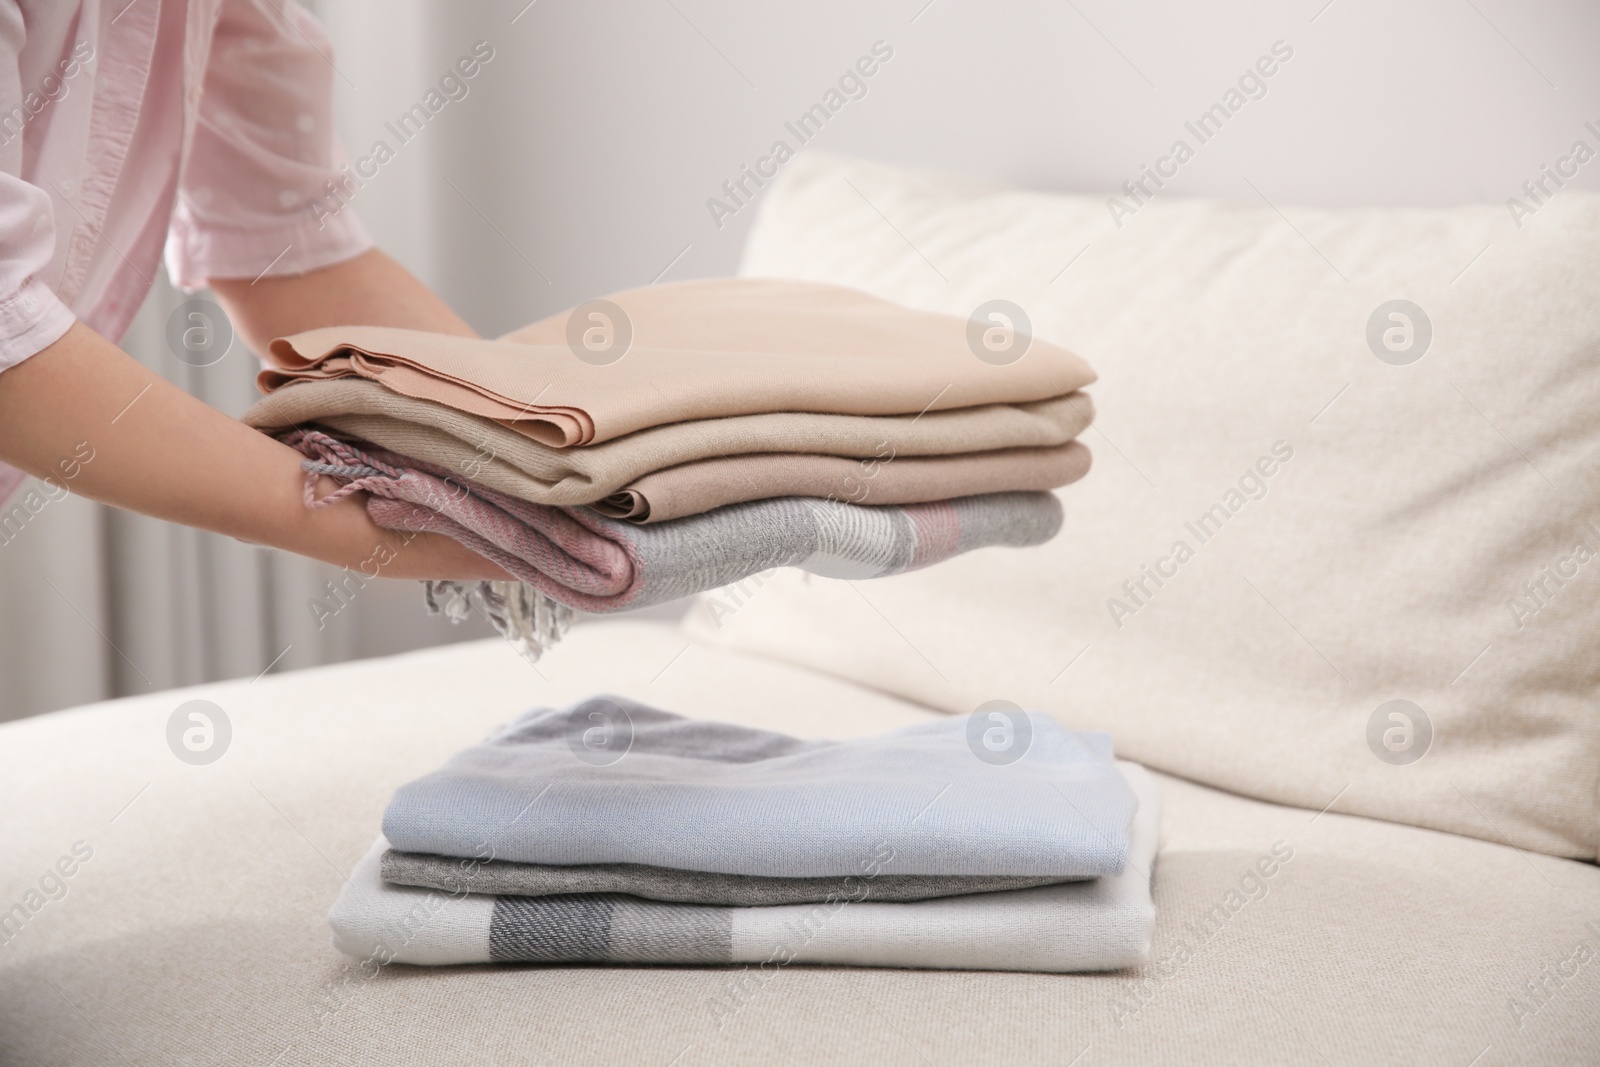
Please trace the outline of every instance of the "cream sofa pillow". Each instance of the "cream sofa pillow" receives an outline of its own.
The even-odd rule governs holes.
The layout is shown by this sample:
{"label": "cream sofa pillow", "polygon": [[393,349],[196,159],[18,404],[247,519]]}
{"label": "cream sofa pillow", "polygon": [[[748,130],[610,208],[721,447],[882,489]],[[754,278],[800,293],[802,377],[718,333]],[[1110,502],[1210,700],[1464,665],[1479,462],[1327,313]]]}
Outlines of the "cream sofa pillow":
{"label": "cream sofa pillow", "polygon": [[1253,198],[1240,207],[1161,194],[1142,203],[1002,190],[825,157],[805,156],[769,191],[747,249],[744,273],[839,282],[920,308],[966,315],[995,299],[1013,302],[1015,325],[1079,352],[1099,373],[1093,473],[1061,494],[1068,518],[1062,534],[1042,549],[982,551],[912,575],[859,584],[785,572],[704,598],[689,624],[709,640],[807,665],[959,714],[996,698],[1050,710],[1071,727],[1110,730],[1121,756],[1215,786],[1275,801],[1429,826],[1563,856],[1595,858],[1600,819],[1600,198],[1564,190],[1517,223],[1503,206],[1435,210],[1283,210]]}

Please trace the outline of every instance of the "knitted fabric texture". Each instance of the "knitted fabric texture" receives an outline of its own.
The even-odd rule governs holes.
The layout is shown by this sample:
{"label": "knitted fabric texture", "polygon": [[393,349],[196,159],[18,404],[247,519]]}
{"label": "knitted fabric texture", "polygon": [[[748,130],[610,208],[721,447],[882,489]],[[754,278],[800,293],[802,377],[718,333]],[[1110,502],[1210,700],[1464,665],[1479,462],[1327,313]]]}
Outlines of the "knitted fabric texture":
{"label": "knitted fabric texture", "polygon": [[[729,503],[786,495],[829,496],[855,503],[902,503],[962,495],[947,488],[930,497],[909,496],[919,481],[902,473],[928,467],[910,460],[941,460],[1000,452],[1019,459],[1054,456],[1053,466],[1007,472],[1011,481],[990,483],[967,493],[1052,488],[1031,479],[1041,474],[1064,485],[1080,470],[1087,450],[1061,449],[1091,425],[1095,407],[1086,392],[1028,404],[1006,404],[895,416],[862,416],[783,412],[683,422],[642,430],[608,442],[576,448],[546,445],[490,419],[398,394],[363,378],[301,382],[270,393],[242,416],[246,423],[273,434],[297,428],[320,429],[453,470],[485,486],[531,502],[555,506],[586,505],[614,497],[628,502],[626,517],[639,521],[664,521]],[[824,468],[849,472],[826,489],[797,489]],[[805,459],[808,474],[803,481],[777,463],[785,457]],[[964,461],[933,468],[958,474],[967,469]],[[1063,460],[1074,460],[1080,467],[1062,469]]]}
{"label": "knitted fabric texture", "polygon": [[724,278],[650,286],[610,295],[630,322],[631,343],[599,365],[579,357],[568,331],[579,308],[561,312],[495,340],[375,326],[331,326],[273,340],[258,382],[264,392],[300,381],[361,375],[395,392],[501,421],[548,445],[585,447],[662,425],[752,414],[801,411],[862,415],[905,415],[987,405],[1028,403],[1063,396],[1094,382],[1095,374],[1080,358],[1041,337],[1030,338],[1025,357],[997,364],[974,357],[967,317],[914,310],[852,289],[792,279]]}
{"label": "knitted fabric texture", "polygon": [[980,740],[992,721],[957,716],[868,738],[843,741],[806,740],[730,724],[685,718],[618,697],[597,695],[565,709],[532,710],[490,739],[458,753],[437,770],[400,788],[385,811],[382,830],[395,849],[406,852],[556,865],[628,863],[682,870],[789,878],[835,877],[859,874],[859,861],[890,839],[897,857],[891,873],[919,875],[1098,877],[1122,870],[1135,800],[1114,764],[1107,735],[1068,732],[1049,716],[1014,710],[1009,725],[1014,746],[999,763]]}
{"label": "knitted fabric texture", "polygon": [[[602,613],[646,607],[725,585],[775,567],[794,566],[825,576],[858,579],[896,574],[930,565],[973,549],[994,545],[1031,546],[1047,540],[1057,532],[1063,519],[1059,502],[1048,492],[995,493],[929,504],[874,507],[807,498],[778,498],[733,505],[670,522],[645,527],[606,518],[586,508],[558,508],[533,504],[457,477],[448,470],[372,447],[343,442],[319,431],[293,430],[281,438],[307,456],[306,504],[314,509],[358,490],[368,492],[367,512],[379,526],[399,531],[429,531],[447,535],[557,602],[579,610]],[[317,475],[329,475],[343,484],[324,499],[314,497]]]}
{"label": "knitted fabric texture", "polygon": [[[389,884],[438,889],[448,892],[541,897],[581,894],[618,894],[658,901],[740,907],[814,903],[856,892],[854,877],[780,878],[680,870],[635,864],[550,865],[461,858],[386,850],[381,859],[382,878]],[[902,902],[1033,887],[1073,880],[1057,876],[1000,876],[910,875],[882,873],[872,879],[864,900]]]}
{"label": "knitted fabric texture", "polygon": [[387,842],[380,838],[355,870],[329,914],[337,949],[360,960],[432,965],[522,961],[703,964],[757,964],[769,969],[792,963],[1045,972],[1104,971],[1138,966],[1148,960],[1155,913],[1150,880],[1159,836],[1160,796],[1153,778],[1141,766],[1118,764],[1138,802],[1126,867],[1120,875],[1040,887],[902,903],[881,903],[870,898],[873,882],[898,868],[897,835],[891,830],[860,858],[855,874],[838,893],[818,903],[768,907],[716,907],[666,903],[613,894],[537,897],[476,895],[386,884],[380,874]]}

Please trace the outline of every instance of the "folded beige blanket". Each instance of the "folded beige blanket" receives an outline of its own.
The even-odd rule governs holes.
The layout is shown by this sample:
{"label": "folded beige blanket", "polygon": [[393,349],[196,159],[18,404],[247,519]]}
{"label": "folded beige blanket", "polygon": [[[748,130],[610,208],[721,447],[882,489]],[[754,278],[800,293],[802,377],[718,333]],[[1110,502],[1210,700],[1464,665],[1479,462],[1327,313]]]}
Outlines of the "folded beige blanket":
{"label": "folded beige blanket", "polygon": [[567,340],[571,314],[565,311],[493,341],[382,327],[327,327],[275,340],[269,352],[275,368],[263,371],[258,382],[265,393],[298,380],[357,376],[373,380],[398,393],[502,421],[539,442],[560,446],[590,446],[658,425],[782,411],[881,416],[1038,401],[1066,395],[1094,381],[1094,374],[1078,356],[1036,338],[1017,362],[998,366],[978,358],[969,346],[966,319],[909,309],[851,289],[799,280],[736,278],[691,281],[627,291],[609,298],[626,317],[612,326],[632,337],[622,357],[603,365],[580,359]]}
{"label": "folded beige blanket", "polygon": [[904,457],[860,460],[841,457],[771,453],[710,459],[655,472],[590,506],[604,514],[637,522],[658,522],[700,513],[729,504],[781,496],[817,497],[864,505],[913,504],[1002,491],[1050,490],[1070,484],[1087,474],[1092,459],[1089,449],[1078,441],[1052,448],[1003,450],[938,457]]}
{"label": "folded beige blanket", "polygon": [[436,465],[520,499],[558,506],[597,504],[608,514],[640,521],[664,521],[730,503],[782,495],[830,496],[856,503],[911,503],[982,492],[1053,488],[1074,481],[1088,469],[1088,450],[1072,443],[1094,418],[1092,399],[1079,392],[1047,401],[895,416],[834,415],[779,412],[659,426],[589,447],[563,449],[539,443],[494,421],[398,394],[361,378],[300,382],[269,394],[243,416],[246,423],[268,432],[315,424]]}

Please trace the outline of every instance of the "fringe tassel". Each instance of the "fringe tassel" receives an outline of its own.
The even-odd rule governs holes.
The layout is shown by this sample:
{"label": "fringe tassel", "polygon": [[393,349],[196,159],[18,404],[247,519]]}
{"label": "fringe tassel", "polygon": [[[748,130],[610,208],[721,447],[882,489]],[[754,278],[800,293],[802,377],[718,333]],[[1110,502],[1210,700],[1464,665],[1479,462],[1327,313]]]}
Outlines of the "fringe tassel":
{"label": "fringe tassel", "polygon": [[531,662],[535,662],[564,636],[577,614],[574,610],[524,583],[512,581],[479,581],[431,580],[423,583],[425,601],[429,614],[443,614],[455,624],[469,617],[475,610],[487,617],[494,627],[517,651]]}

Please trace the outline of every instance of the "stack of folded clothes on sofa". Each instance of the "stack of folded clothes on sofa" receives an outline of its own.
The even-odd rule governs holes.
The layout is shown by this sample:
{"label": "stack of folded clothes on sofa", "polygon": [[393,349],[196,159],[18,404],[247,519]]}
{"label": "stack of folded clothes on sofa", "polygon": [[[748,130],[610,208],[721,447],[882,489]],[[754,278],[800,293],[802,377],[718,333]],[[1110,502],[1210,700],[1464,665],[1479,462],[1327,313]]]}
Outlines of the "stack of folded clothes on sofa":
{"label": "stack of folded clothes on sofa", "polygon": [[[641,607],[720,586],[779,565],[847,579],[901,573],[981,546],[1031,546],[1054,536],[1062,517],[1051,491],[1085,475],[1091,456],[1077,439],[1094,415],[1084,388],[1095,376],[1077,356],[1035,338],[1015,361],[1000,366],[974,354],[966,320],[908,309],[849,289],[800,281],[719,279],[635,290],[540,321],[494,341],[380,327],[329,327],[277,340],[259,384],[268,395],[244,417],[307,455],[309,505],[365,490],[371,517],[385,528],[448,534],[523,583],[430,583],[430,593],[457,617],[473,606],[486,611],[532,655],[559,635],[572,610],[607,612]],[[583,325],[593,321],[616,346],[597,358],[585,348]],[[332,497],[312,498],[319,474],[343,484]]]}
{"label": "stack of folded clothes on sofa", "polygon": [[963,716],[851,742],[803,740],[765,731],[681,717],[615,697],[600,695],[563,710],[536,710],[397,792],[384,815],[383,834],[348,881],[329,917],[338,949],[365,962],[440,965],[482,962],[794,963],[1064,972],[1122,969],[1146,960],[1154,917],[1149,878],[1159,832],[1159,794],[1144,768],[1115,761],[1106,735],[1067,732],[1048,716],[1029,712],[1026,750],[1002,765],[978,756]]}

